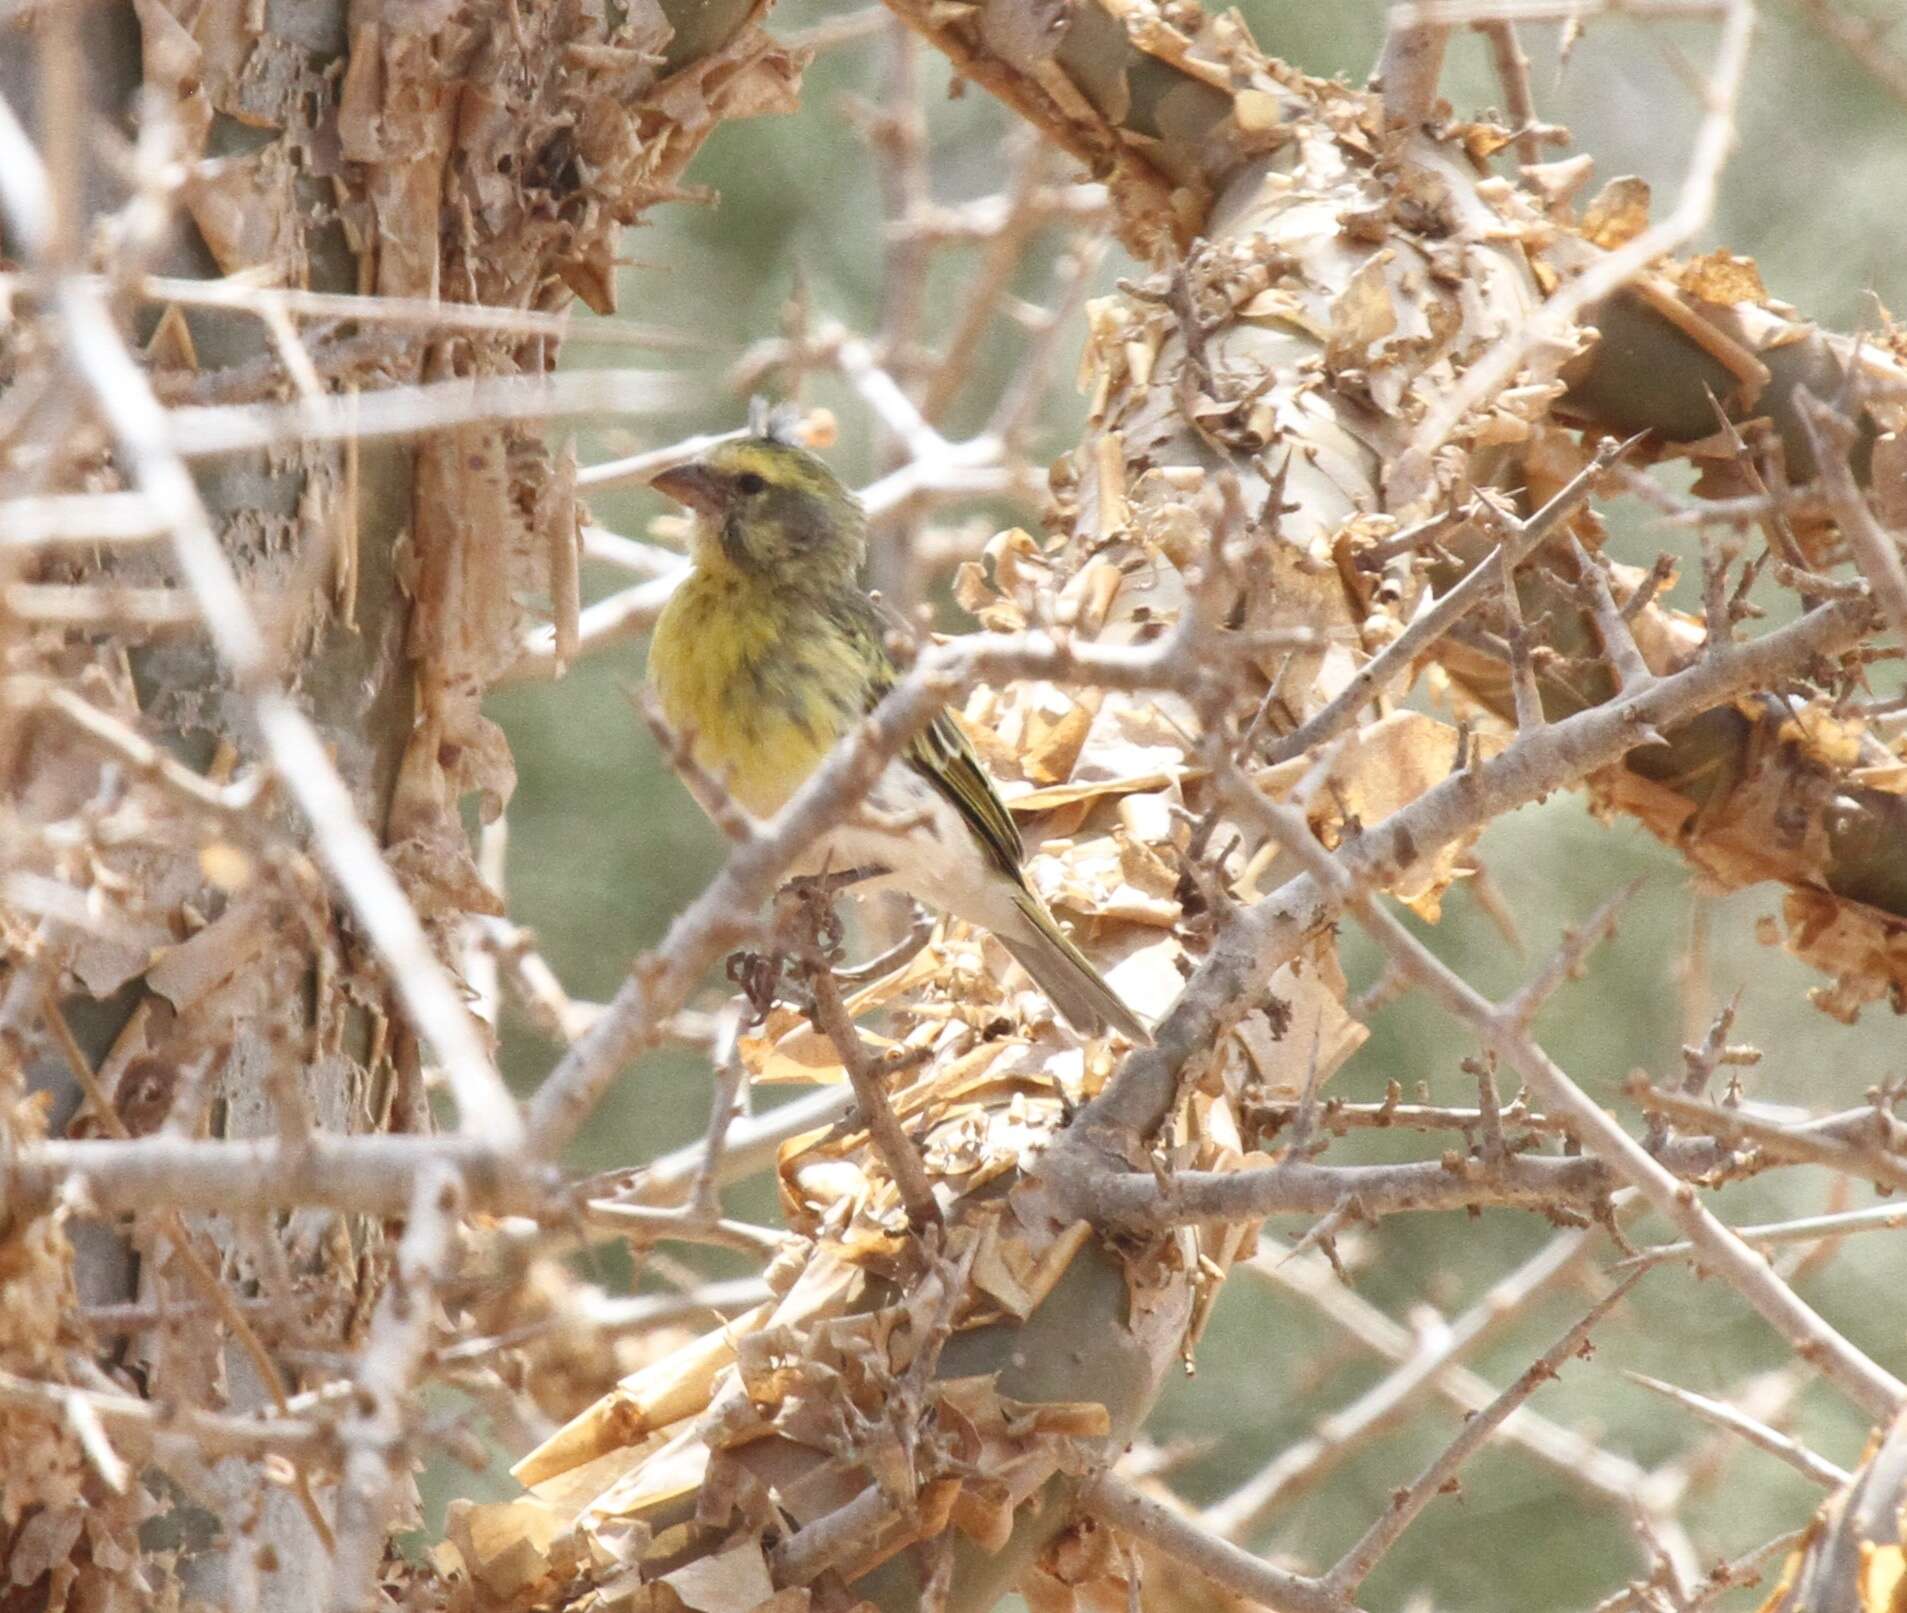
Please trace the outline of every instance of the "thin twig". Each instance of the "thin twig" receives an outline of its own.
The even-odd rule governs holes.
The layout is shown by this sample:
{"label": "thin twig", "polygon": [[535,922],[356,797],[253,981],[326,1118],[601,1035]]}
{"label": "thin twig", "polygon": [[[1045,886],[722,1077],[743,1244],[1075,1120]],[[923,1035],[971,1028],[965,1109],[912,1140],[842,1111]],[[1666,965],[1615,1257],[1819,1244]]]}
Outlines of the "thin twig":
{"label": "thin twig", "polygon": [[206,1411],[193,1406],[161,1402],[43,1382],[0,1370],[0,1405],[57,1419],[67,1417],[72,1400],[84,1400],[89,1412],[122,1439],[137,1438],[150,1445],[163,1447],[171,1438],[187,1442],[195,1456],[225,1454],[252,1456],[322,1454],[333,1443],[330,1430],[307,1419],[240,1416]]}
{"label": "thin twig", "polygon": [[583,1206],[586,1220],[616,1230],[640,1245],[659,1240],[675,1240],[730,1248],[758,1257],[772,1257],[786,1242],[786,1234],[776,1229],[703,1213],[692,1205],[676,1210],[614,1200],[592,1199]]}
{"label": "thin twig", "polygon": [[1619,916],[1645,884],[1640,876],[1606,899],[1583,925],[1566,929],[1561,943],[1541,969],[1504,1004],[1504,1012],[1520,1025],[1528,1026],[1544,1006],[1567,981],[1580,978],[1588,955],[1614,935]]}
{"label": "thin twig", "polygon": [[1900,1147],[1893,1134],[1896,1124],[1871,1106],[1797,1124],[1786,1124],[1704,1099],[1659,1089],[1642,1078],[1627,1082],[1625,1092],[1646,1109],[1723,1141],[1746,1140],[1773,1156],[1794,1162],[1821,1164],[1841,1172],[1866,1179],[1889,1191],[1907,1191],[1907,1150]]}
{"label": "thin twig", "polygon": [[1590,1250],[1591,1234],[1574,1230],[1554,1238],[1530,1260],[1495,1283],[1475,1305],[1425,1339],[1395,1370],[1349,1405],[1321,1420],[1315,1432],[1278,1455],[1270,1464],[1204,1511],[1201,1521],[1228,1539],[1247,1534],[1278,1505],[1313,1483],[1366,1442],[1424,1404],[1423,1389],[1496,1330],[1504,1326],[1556,1282],[1574,1270]]}
{"label": "thin twig", "polygon": [[897,1189],[910,1222],[918,1229],[940,1221],[940,1212],[921,1155],[895,1115],[887,1096],[883,1070],[862,1041],[826,960],[820,960],[806,972],[812,995],[815,1025],[835,1047],[855,1092],[861,1121]]}
{"label": "thin twig", "polygon": [[1509,574],[1562,528],[1589,495],[1597,478],[1633,444],[1609,442],[1545,505],[1522,523],[1498,516],[1510,529],[1498,549],[1469,571],[1462,580],[1426,610],[1419,613],[1399,636],[1359,668],[1343,689],[1302,726],[1272,746],[1267,760],[1275,764],[1299,755],[1340,735],[1352,726],[1359,711],[1406,672],[1412,664],[1456,624],[1491,597]]}
{"label": "thin twig", "polygon": [[1893,98],[1907,107],[1907,55],[1887,47],[1885,33],[1898,17],[1890,18],[1886,13],[1870,18],[1861,18],[1844,10],[1839,0],[1793,0],[1810,23],[1868,72]]}
{"label": "thin twig", "polygon": [[1471,25],[1489,42],[1494,67],[1505,97],[1505,109],[1515,133],[1518,156],[1524,164],[1541,162],[1543,141],[1538,125],[1530,77],[1530,61],[1522,46],[1513,23],[1499,17]]}
{"label": "thin twig", "polygon": [[1278,1613],[1357,1613],[1349,1598],[1328,1588],[1321,1580],[1280,1569],[1214,1533],[1185,1513],[1151,1497],[1114,1473],[1102,1474],[1081,1493],[1080,1504],[1089,1514],[1195,1570],[1214,1584]]}
{"label": "thin twig", "polygon": [[[282,404],[182,406],[168,412],[158,441],[170,453],[194,459],[215,458],[293,444],[415,436],[473,423],[542,422],[561,418],[646,417],[691,407],[700,401],[696,385],[677,372],[603,368],[538,375],[455,378],[382,391]],[[87,288],[68,282],[62,295],[83,298]]]}
{"label": "thin twig", "polygon": [[1850,1481],[1850,1473],[1821,1457],[1795,1439],[1728,1404],[1635,1371],[1625,1370],[1625,1377],[1681,1405],[1699,1417],[1738,1436],[1757,1448],[1777,1457],[1815,1483],[1829,1489],[1839,1489]]}
{"label": "thin twig", "polygon": [[1323,1579],[1339,1595],[1351,1594],[1433,1498],[1451,1485],[1462,1466],[1482,1447],[1496,1427],[1546,1383],[1556,1378],[1564,1361],[1584,1350],[1592,1330],[1629,1293],[1639,1274],[1624,1279],[1533,1364],[1489,1406],[1469,1419],[1454,1440],[1437,1456],[1413,1484],[1393,1496],[1385,1512],[1345,1554]]}
{"label": "thin twig", "polygon": [[1501,575],[1499,584],[1510,652],[1511,680],[1518,733],[1528,733],[1540,728],[1547,721],[1532,656],[1531,634],[1525,623],[1514,575],[1515,567],[1507,548],[1498,546],[1497,561]]}
{"label": "thin twig", "polygon": [[1896,636],[1907,644],[1907,566],[1903,566],[1899,537],[1884,529],[1854,477],[1847,458],[1856,441],[1856,430],[1838,409],[1804,390],[1797,395],[1798,416],[1813,450],[1816,465],[1842,535]]}
{"label": "thin twig", "polygon": [[[1261,1251],[1244,1270],[1306,1300],[1354,1341],[1401,1368],[1422,1350],[1424,1337],[1437,1338],[1448,1324],[1435,1314],[1415,1331],[1396,1322],[1346,1286],[1320,1257],[1287,1262],[1279,1259],[1277,1243],[1261,1234]],[[1625,1515],[1636,1505],[1660,1514],[1675,1498],[1645,1470],[1624,1457],[1599,1447],[1580,1434],[1524,1405],[1499,1428],[1502,1441],[1516,1445],[1592,1495],[1619,1505]],[[1447,1403],[1466,1415],[1482,1410],[1496,1397],[1496,1389],[1467,1367],[1447,1363],[1429,1382]]]}
{"label": "thin twig", "polygon": [[[1615,602],[1599,559],[1590,557],[1578,541],[1572,539],[1571,547],[1583,585],[1589,592],[1592,616],[1604,654],[1617,676],[1619,693],[1628,693],[1645,685],[1652,675],[1621,612]],[[1710,626],[1711,642],[1721,642],[1725,636],[1720,622],[1712,622]]]}
{"label": "thin twig", "polygon": [[[1734,1226],[1735,1236],[1753,1247],[1765,1247],[1794,1242],[1809,1242],[1871,1231],[1907,1229],[1907,1205],[1872,1205],[1858,1210],[1772,1222]],[[1696,1247],[1686,1239],[1641,1248],[1632,1259],[1651,1262],[1692,1257]]]}
{"label": "thin twig", "polygon": [[442,1162],[417,1177],[408,1220],[358,1362],[354,1410],[339,1432],[345,1453],[337,1500],[338,1541],[330,1603],[333,1613],[358,1613],[373,1602],[376,1574],[388,1545],[388,1523],[400,1473],[408,1471],[407,1435],[412,1413],[411,1393],[427,1357],[435,1308],[433,1286],[446,1273],[456,1252],[455,1229],[465,1203],[456,1169]]}

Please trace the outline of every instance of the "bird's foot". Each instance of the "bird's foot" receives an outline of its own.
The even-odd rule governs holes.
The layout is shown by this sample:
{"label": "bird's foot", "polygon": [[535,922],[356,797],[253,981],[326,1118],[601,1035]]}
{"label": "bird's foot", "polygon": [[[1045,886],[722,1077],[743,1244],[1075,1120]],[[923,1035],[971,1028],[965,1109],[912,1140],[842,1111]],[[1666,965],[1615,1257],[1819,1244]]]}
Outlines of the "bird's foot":
{"label": "bird's foot", "polygon": [[746,1003],[749,1011],[745,1028],[753,1029],[765,1021],[775,1002],[782,979],[785,959],[781,954],[740,950],[729,955],[725,965],[726,979],[736,987]]}

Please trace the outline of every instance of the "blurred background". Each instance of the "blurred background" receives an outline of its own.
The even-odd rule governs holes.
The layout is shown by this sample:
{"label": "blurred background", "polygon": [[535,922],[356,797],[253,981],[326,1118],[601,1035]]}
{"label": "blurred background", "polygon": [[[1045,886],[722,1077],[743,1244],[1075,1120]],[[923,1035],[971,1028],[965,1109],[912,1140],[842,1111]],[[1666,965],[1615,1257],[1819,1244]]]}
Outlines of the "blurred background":
{"label": "blurred background", "polygon": [[[687,176],[720,198],[661,207],[625,240],[621,317],[670,329],[693,346],[664,358],[706,383],[706,403],[644,440],[605,430],[579,439],[584,464],[742,423],[746,398],[729,381],[750,345],[785,334],[791,303],[862,334],[880,328],[886,262],[881,168],[864,133],[898,86],[917,82],[933,202],[950,207],[998,193],[1022,134],[985,94],[950,95],[945,62],[925,48],[904,51],[878,9],[784,0],[769,20],[777,36],[824,39],[796,116],[724,126]],[[1753,1097],[1830,1110],[1907,1071],[1899,1022],[1877,1009],[1847,1027],[1808,1005],[1813,976],[1753,935],[1778,892],[1705,897],[1673,854],[1631,824],[1593,822],[1580,796],[1562,796],[1496,825],[1478,848],[1521,946],[1460,886],[1428,939],[1481,990],[1505,994],[1624,881],[1644,881],[1616,938],[1548,1010],[1538,1030],[1565,1068],[1610,1102],[1632,1068],[1670,1078],[1721,1004],[1741,993],[1735,1039],[1767,1054],[1746,1076]],[[508,901],[575,997],[602,1000],[716,867],[719,841],[658,757],[624,693],[641,681],[646,644],[634,640],[589,657],[560,682],[509,687],[491,699],[521,771],[508,819]],[[1811,319],[1852,331],[1907,303],[1907,109],[1783,0],[1765,4],[1735,152],[1703,249],[1720,244],[1757,258],[1768,287]],[[1623,1379],[1629,1367],[1714,1395],[1740,1395],[1756,1380],[1818,1451],[1845,1466],[1857,1460],[1864,1425],[1831,1392],[1779,1378],[1789,1353],[1727,1288],[1659,1270],[1598,1334],[1598,1352],[1539,1395],[1535,1407],[1648,1469],[1703,1444],[1688,1415]],[[1639,1568],[1633,1519],[1522,1452],[1495,1449],[1468,1469],[1462,1499],[1437,1502],[1365,1588],[1371,1609],[1582,1609]],[[1385,1364],[1354,1347],[1312,1307],[1247,1273],[1233,1278],[1190,1372],[1172,1386],[1149,1430],[1176,1462],[1172,1483],[1199,1502],[1220,1497],[1383,1375]],[[1525,26],[1538,111],[1597,159],[1597,180],[1639,173],[1666,212],[1680,187],[1714,29],[1614,17],[1593,22],[1562,59],[1557,28]],[[1340,1242],[1356,1294],[1409,1327],[1461,1311],[1554,1234],[1536,1216],[1395,1218]],[[1457,1413],[1437,1401],[1264,1520],[1251,1544],[1309,1568],[1327,1565],[1453,1433]],[[1691,1470],[1683,1517],[1704,1560],[1741,1552],[1806,1519],[1821,1492],[1772,1458],[1728,1444]],[[707,1058],[665,1050],[629,1071],[578,1145],[577,1166],[632,1166],[701,1134],[709,1101]],[[1346,1099],[1378,1099],[1392,1080],[1456,1105],[1474,1102],[1469,1040],[1431,1005],[1406,997],[1373,1014],[1370,1041],[1331,1088]],[[1799,1290],[1882,1361],[1903,1370],[1907,1234],[1875,1232],[1809,1262]],[[1384,21],[1378,0],[1253,0],[1241,8],[1261,46],[1312,73],[1361,81],[1378,54]],[[1565,1284],[1467,1358],[1494,1385],[1506,1384],[1581,1313],[1588,1289]],[[1021,369],[1028,331],[999,319],[939,425],[954,440],[977,429]],[[1084,408],[1072,385],[1084,321],[1062,328],[1028,443],[1037,466],[1077,440]],[[933,552],[974,554],[1003,525],[1038,529],[1038,504],[999,497],[936,509],[926,526]],[[876,430],[855,393],[818,372],[801,395],[839,417],[835,463],[858,484],[881,469]],[[1800,1170],[1727,1190],[1714,1207],[1737,1222],[1831,1209],[1824,1177]],[[981,248],[940,251],[923,294],[918,331],[928,346],[947,340]],[[1457,34],[1444,89],[1460,113],[1502,105],[1483,40]],[[1638,566],[1689,546],[1640,508],[1611,509],[1613,555]],[[1012,285],[1028,301],[1047,299],[1079,232],[1064,220],[1042,229]],[[508,1070],[523,1090],[546,1074],[556,1050],[518,1015],[504,1022]],[[590,499],[599,523],[641,538],[665,505],[631,490]],[[1334,1144],[1333,1159],[1423,1157],[1439,1140],[1377,1136]],[[508,1480],[453,1469],[430,1474],[431,1511],[448,1495],[508,1495]],[[1095,295],[1135,269],[1114,245],[1095,271]],[[1345,932],[1354,991],[1376,973],[1361,937]],[[942,586],[924,590],[944,631],[969,626]],[[772,1216],[766,1183],[731,1195],[740,1214]],[[567,363],[617,362],[616,352],[576,342]],[[600,1254],[590,1272],[614,1289],[627,1273]],[[586,599],[630,581],[591,569]],[[1590,1269],[1620,1257],[1605,1239]],[[1056,154],[1048,177],[1073,177]]]}

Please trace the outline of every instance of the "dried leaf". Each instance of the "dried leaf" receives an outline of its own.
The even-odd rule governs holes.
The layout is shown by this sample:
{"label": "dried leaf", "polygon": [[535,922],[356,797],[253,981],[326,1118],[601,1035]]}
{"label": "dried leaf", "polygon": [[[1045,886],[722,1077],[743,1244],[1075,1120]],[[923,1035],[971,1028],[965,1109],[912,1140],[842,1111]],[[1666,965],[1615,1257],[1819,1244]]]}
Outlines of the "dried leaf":
{"label": "dried leaf", "polygon": [[764,1304],[623,1380],[611,1394],[598,1401],[517,1462],[510,1471],[524,1486],[536,1485],[608,1452],[633,1446],[653,1432],[707,1407],[717,1374],[735,1359],[738,1338],[765,1322],[774,1308]]}
{"label": "dried leaf", "polygon": [[1729,306],[1742,302],[1761,303],[1767,300],[1767,292],[1753,259],[1718,250],[1685,265],[1677,279],[1684,291],[1704,302],[1714,305]]}
{"label": "dried leaf", "polygon": [[736,1048],[749,1079],[762,1083],[838,1084],[847,1078],[840,1057],[830,1040],[815,1030],[806,1016],[785,1005],[775,1005],[759,1029],[740,1037]]}
{"label": "dried leaf", "polygon": [[776,1593],[759,1540],[745,1537],[721,1552],[697,1557],[673,1572],[662,1576],[660,1582],[674,1590],[686,1607],[698,1613],[748,1613],[770,1602]]}
{"label": "dried leaf", "polygon": [[1647,182],[1636,176],[1623,176],[1609,181],[1590,203],[1584,213],[1581,230],[1595,244],[1607,250],[1613,250],[1639,235],[1648,227],[1651,192]]}
{"label": "dried leaf", "polygon": [[[1860,761],[1865,730],[1863,723],[1834,717],[1825,701],[1817,700],[1797,708],[1787,703],[1788,715],[1778,725],[1776,731],[1781,741],[1798,747],[1802,753],[1837,772],[1853,767]],[[1758,701],[1745,701],[1742,706],[1752,717],[1760,717],[1764,710]]]}
{"label": "dried leaf", "polygon": [[505,1503],[477,1504],[461,1499],[451,1501],[446,1516],[447,1543],[455,1548],[464,1568],[489,1596],[505,1603],[518,1598],[553,1575],[552,1549],[569,1522],[543,1502],[531,1497]]}
{"label": "dried leaf", "polygon": [[[1421,713],[1403,711],[1372,722],[1335,753],[1328,779],[1309,793],[1311,820],[1329,844],[1348,823],[1375,825],[1448,776],[1457,759],[1459,737],[1455,729]],[[1436,920],[1441,892],[1458,872],[1468,841],[1447,844],[1403,869],[1390,889],[1426,919]],[[1258,787],[1274,795],[1284,795],[1305,779],[1312,765],[1308,758],[1296,758],[1257,774]],[[1506,735],[1471,735],[1473,754],[1486,757],[1507,745]],[[1263,889],[1264,867],[1278,855],[1275,847],[1267,847],[1267,861],[1252,870],[1252,889]]]}
{"label": "dried leaf", "polygon": [[1036,785],[1054,785],[1069,777],[1084,744],[1093,719],[1093,711],[1086,704],[1061,697],[1063,709],[1056,718],[1043,711],[1029,721],[1027,739],[1020,759],[1023,774]]}
{"label": "dried leaf", "polygon": [[232,903],[221,917],[182,944],[166,949],[146,973],[147,986],[169,1000],[180,1013],[188,1012],[214,989],[246,967],[275,936],[271,920],[274,898],[267,894]]}
{"label": "dried leaf", "polygon": [[1387,269],[1395,254],[1386,250],[1372,254],[1353,276],[1341,294],[1331,304],[1329,334],[1325,358],[1326,367],[1334,371],[1369,363],[1372,348],[1398,330],[1397,307],[1389,286]]}

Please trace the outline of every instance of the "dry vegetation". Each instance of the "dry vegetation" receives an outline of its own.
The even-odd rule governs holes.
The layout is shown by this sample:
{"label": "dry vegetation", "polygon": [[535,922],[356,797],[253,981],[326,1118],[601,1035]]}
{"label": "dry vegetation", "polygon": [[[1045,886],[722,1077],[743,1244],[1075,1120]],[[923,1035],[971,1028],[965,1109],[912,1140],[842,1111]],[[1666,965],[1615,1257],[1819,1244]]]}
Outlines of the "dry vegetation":
{"label": "dry vegetation", "polygon": [[[1808,1113],[1764,1102],[1726,1006],[1665,1078],[1637,1074],[1609,1108],[1546,1048],[1540,1015],[1620,922],[1622,890],[1501,1001],[1467,983],[1397,913],[1433,921],[1493,821],[1562,790],[1647,826],[1717,890],[1782,887],[1776,938],[1818,971],[1822,1012],[1884,1025],[1906,995],[1907,342],[1892,325],[1835,336],[1769,297],[1749,260],[1695,249],[1729,152],[1754,20],[1747,0],[1626,6],[1711,21],[1700,126],[1674,203],[1596,176],[1539,115],[1515,27],[1593,20],[1594,0],[1437,0],[1398,10],[1377,89],[1311,79],[1183,0],[959,6],[900,1],[776,44],[751,4],[272,9],[140,0],[131,16],[43,0],[2,11],[0,725],[9,782],[0,845],[0,1608],[669,1609],[985,1609],[1015,1587],[1035,1610],[1243,1606],[1349,1613],[1384,1557],[1491,1441],[1512,1445],[1637,1526],[1599,1611],[1720,1606],[1743,1586],[1785,1613],[1898,1610],[1907,1438],[1898,1315],[1878,1356],[1803,1294],[1842,1239],[1901,1235],[1907,1086]],[[571,299],[613,312],[620,227],[673,200],[716,123],[792,106],[811,51],[891,51],[887,104],[862,109],[890,223],[878,328],[855,332],[803,305],[726,379],[739,394],[838,377],[879,426],[877,583],[910,604],[944,579],[984,631],[925,644],[895,691],[772,824],[750,824],[698,779],[730,842],[721,871],[603,1005],[573,998],[504,901],[500,851],[514,765],[482,696],[643,632],[679,573],[669,548],[595,525],[584,501],[695,448],[579,466],[565,421],[648,421],[684,395],[683,370],[554,370]],[[1158,1034],[1154,1048],[1080,1043],[985,934],[903,918],[851,956],[831,890],[781,891],[783,873],[944,700],[953,703],[1036,845],[1029,876]],[[1648,1382],[1829,1496],[1816,1520],[1725,1561],[1678,1514],[1703,1448],[1651,1470],[1530,1405],[1642,1282],[1751,1307],[1788,1356],[1779,1392],[1733,1404]],[[1388,1370],[1363,1396],[1201,1512],[1180,1498],[1145,1420],[1237,1273],[1313,1307]],[[1357,1296],[1339,1247],[1405,1211],[1440,1213],[1454,1236],[1490,1206],[1548,1222],[1552,1238],[1469,1311],[1414,1331]],[[1371,1438],[1437,1405],[1462,1409],[1457,1436],[1373,1506],[1336,1562],[1300,1570],[1239,1544]],[[699,1145],[587,1179],[559,1165],[611,1086],[665,1043],[699,1050],[713,1100]],[[950,208],[931,195],[916,68],[928,47],[1029,125],[997,196]],[[1328,1084],[1398,994],[1421,993],[1466,1029],[1473,1096],[1339,1101]],[[510,1446],[520,1499],[453,1506],[446,1538],[399,1552],[420,1455],[488,1460],[477,1428]],[[1700,610],[1665,604],[1673,567],[1611,552],[1601,508],[1638,494],[1700,540]],[[1461,1358],[1567,1283],[1593,1290],[1572,1326],[1501,1387]],[[1049,471],[1028,449],[1066,334],[1084,325],[1089,429]],[[1778,1425],[1805,1383],[1854,1407],[1875,1445],[1851,1474]],[[1437,100],[1445,46],[1474,26],[1496,54],[1506,121],[1468,120]],[[1811,1172],[1836,1184],[1825,1214],[1733,1225],[1715,1207],[1730,1183]],[[1042,498],[1046,525],[962,550],[936,512],[1004,491]],[[1008,322],[1024,356],[971,435],[948,434],[980,338]],[[559,1050],[521,1102],[499,1075],[493,1030],[511,999]],[[565,1257],[611,1239],[677,1290],[614,1298]],[[1897,86],[1899,50],[1828,0],[1803,0],[1822,29]],[[760,1274],[706,1283],[666,1252],[681,1243],[738,1251]],[[779,1223],[735,1219],[721,1190],[773,1170]],[[1371,991],[1350,993],[1339,945],[1355,927],[1385,960]],[[1387,1164],[1346,1157],[1348,1141],[1380,1127],[1419,1144]],[[1067,241],[1038,305],[1019,294],[1029,250]],[[628,572],[627,589],[583,607],[584,559]],[[951,308],[924,293],[947,252],[971,265]],[[742,1090],[790,1081],[818,1092],[744,1115]],[[592,339],[656,347],[667,336],[613,320]],[[1124,250],[1130,273],[1089,298],[1104,254]]]}

